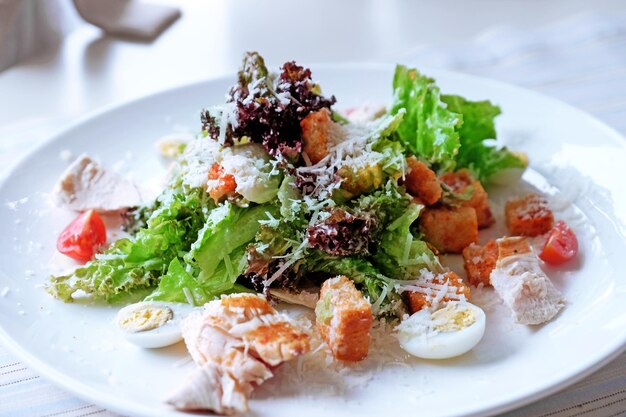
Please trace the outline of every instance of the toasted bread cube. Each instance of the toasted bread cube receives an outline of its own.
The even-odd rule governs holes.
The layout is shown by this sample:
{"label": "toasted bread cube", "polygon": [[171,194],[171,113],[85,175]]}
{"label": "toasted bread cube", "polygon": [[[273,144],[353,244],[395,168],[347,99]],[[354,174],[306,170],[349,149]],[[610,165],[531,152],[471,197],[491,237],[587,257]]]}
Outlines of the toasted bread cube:
{"label": "toasted bread cube", "polygon": [[440,176],[440,180],[452,189],[453,192],[460,194],[467,192],[471,186],[472,191],[471,198],[466,201],[461,201],[459,205],[473,207],[476,211],[477,219],[479,228],[485,228],[490,226],[495,223],[495,219],[491,210],[488,199],[488,195],[480,182],[472,177],[471,173],[466,169],[462,169],[458,171],[446,173]]}
{"label": "toasted bread cube", "polygon": [[[456,293],[465,297],[465,299],[469,299],[471,294],[470,288],[465,283],[455,272],[450,271],[435,277],[432,281],[433,284],[443,285],[447,283],[451,287],[456,287]],[[407,294],[407,305],[411,314],[415,313],[423,308],[432,306],[432,297],[425,293],[417,291],[412,291]],[[444,302],[451,301],[452,298],[443,296],[442,301]]]}
{"label": "toasted bread cube", "polygon": [[371,305],[356,288],[352,280],[344,276],[339,276],[325,281],[321,287],[320,298],[316,306],[316,325],[322,336],[328,345],[335,358],[344,361],[359,361],[364,359],[368,353],[370,338],[370,331],[373,320]]}
{"label": "toasted bread cube", "polygon": [[552,228],[554,220],[553,214],[549,208],[546,200],[542,197],[536,194],[529,194],[520,199],[508,201],[505,208],[506,225],[512,235],[531,236],[537,236],[546,233]]}
{"label": "toasted bread cube", "polygon": [[464,248],[472,243],[476,242],[478,238],[478,227],[476,213],[472,207],[446,207],[426,208],[420,216],[420,229],[425,236],[427,241],[434,245],[439,252],[446,253],[461,253]]}
{"label": "toasted bread cube", "polygon": [[495,240],[491,240],[483,246],[472,244],[463,249],[464,267],[467,273],[469,283],[474,286],[478,286],[481,282],[484,286],[491,286],[490,275],[495,266],[498,256],[498,246]]}
{"label": "toasted bread cube", "polygon": [[437,179],[436,174],[424,163],[418,160],[414,156],[410,156],[407,160],[408,169],[405,180],[405,185],[408,193],[417,198],[427,206],[433,205],[441,198],[442,192],[441,186]]}
{"label": "toasted bread cube", "polygon": [[312,164],[316,164],[328,154],[329,142],[329,138],[333,123],[328,110],[324,108],[316,112],[311,113],[303,119],[300,123],[302,131],[303,148]]}

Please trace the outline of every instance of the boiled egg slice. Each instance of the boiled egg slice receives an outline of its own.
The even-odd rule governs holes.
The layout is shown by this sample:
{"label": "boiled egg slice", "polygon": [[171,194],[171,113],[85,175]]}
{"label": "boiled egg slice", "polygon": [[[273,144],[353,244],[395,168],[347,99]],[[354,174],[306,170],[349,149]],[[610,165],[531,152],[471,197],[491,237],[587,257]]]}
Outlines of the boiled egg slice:
{"label": "boiled egg slice", "polygon": [[123,308],[119,311],[115,320],[116,325],[126,340],[142,348],[160,348],[174,344],[182,340],[180,325],[181,320],[189,314],[195,307],[187,304],[158,302],[150,301],[148,302],[141,302],[129,305]]}
{"label": "boiled egg slice", "polygon": [[483,337],[485,329],[485,315],[482,309],[470,303],[462,301],[448,303],[436,310],[426,309],[420,310],[401,322],[396,328],[398,339],[402,348],[409,353],[417,357],[427,359],[446,359],[462,355],[476,346]]}

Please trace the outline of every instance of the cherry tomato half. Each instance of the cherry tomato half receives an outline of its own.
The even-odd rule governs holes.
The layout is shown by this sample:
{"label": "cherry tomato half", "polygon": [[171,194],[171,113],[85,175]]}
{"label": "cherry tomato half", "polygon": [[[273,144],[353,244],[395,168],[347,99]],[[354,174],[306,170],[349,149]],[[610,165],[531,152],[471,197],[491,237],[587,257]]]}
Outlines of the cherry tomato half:
{"label": "cherry tomato half", "polygon": [[89,261],[93,256],[96,250],[106,242],[106,229],[103,221],[95,210],[89,210],[81,214],[64,229],[59,236],[57,242],[57,247],[58,251],[71,258],[85,262]]}
{"label": "cherry tomato half", "polygon": [[539,256],[542,260],[549,264],[558,265],[563,263],[575,257],[578,251],[578,241],[573,231],[562,221],[558,221],[548,233],[545,245]]}

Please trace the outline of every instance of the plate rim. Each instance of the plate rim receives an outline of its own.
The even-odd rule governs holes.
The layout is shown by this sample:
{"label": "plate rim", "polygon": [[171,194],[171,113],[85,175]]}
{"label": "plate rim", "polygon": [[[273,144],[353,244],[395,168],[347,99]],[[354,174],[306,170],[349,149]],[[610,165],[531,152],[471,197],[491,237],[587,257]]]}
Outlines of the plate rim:
{"label": "plate rim", "polygon": [[[0,342],[12,353],[26,364],[32,370],[78,397],[109,410],[127,414],[150,415],[151,411],[140,404],[104,393],[75,378],[56,370],[29,352],[23,349],[0,324]],[[15,173],[47,147],[52,146],[66,135],[87,123],[111,113],[182,90],[199,86],[235,79],[234,71],[229,74],[183,83],[179,85],[141,95],[128,100],[112,103],[89,112],[51,135],[20,158],[0,181],[0,191],[5,188]],[[530,390],[515,400],[486,406],[479,406],[467,413],[461,414],[465,416],[493,415],[517,409],[547,397],[572,385],[602,368],[626,351],[626,332],[622,337],[621,344],[615,346],[600,360],[589,366],[550,386]],[[618,131],[591,114],[570,104],[550,96],[514,84],[462,72],[420,66],[420,72],[430,74],[436,78],[442,76],[456,78],[461,81],[488,83],[496,87],[500,86],[518,94],[548,102],[554,106],[565,107],[606,133],[606,138],[626,149],[626,138]],[[338,63],[326,62],[318,63],[304,64],[316,70],[347,72],[390,72],[396,64],[376,62],[350,62]],[[1,268],[0,274],[5,275]]]}

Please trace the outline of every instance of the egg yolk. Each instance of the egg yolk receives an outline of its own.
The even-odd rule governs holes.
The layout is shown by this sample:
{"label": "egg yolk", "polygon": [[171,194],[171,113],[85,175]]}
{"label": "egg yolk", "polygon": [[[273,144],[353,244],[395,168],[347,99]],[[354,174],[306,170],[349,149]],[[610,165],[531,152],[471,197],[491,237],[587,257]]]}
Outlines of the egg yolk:
{"label": "egg yolk", "polygon": [[435,323],[434,330],[442,332],[447,332],[458,331],[464,328],[468,327],[476,322],[476,315],[470,308],[459,308],[459,306],[455,304],[448,304],[447,306],[432,313],[432,318]]}
{"label": "egg yolk", "polygon": [[118,324],[121,329],[131,332],[140,332],[154,329],[160,327],[172,318],[173,314],[172,310],[166,307],[142,306],[139,308],[127,311],[120,318]]}

